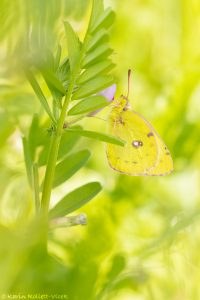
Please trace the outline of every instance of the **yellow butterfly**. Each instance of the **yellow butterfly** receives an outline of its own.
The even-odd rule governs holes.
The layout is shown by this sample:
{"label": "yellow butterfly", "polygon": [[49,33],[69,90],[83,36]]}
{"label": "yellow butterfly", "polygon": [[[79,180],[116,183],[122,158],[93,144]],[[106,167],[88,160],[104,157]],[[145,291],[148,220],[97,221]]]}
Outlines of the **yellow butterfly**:
{"label": "yellow butterfly", "polygon": [[[108,123],[108,128],[109,134],[114,135],[127,142],[124,147],[111,144],[107,144],[107,156],[109,164],[116,171],[133,176],[161,176],[169,174],[173,171],[173,162],[169,150],[153,127],[143,116],[132,110],[128,101],[128,97],[122,96],[114,105],[111,111]],[[130,79],[130,69],[127,77]],[[128,84],[128,93],[129,95],[129,82]]]}

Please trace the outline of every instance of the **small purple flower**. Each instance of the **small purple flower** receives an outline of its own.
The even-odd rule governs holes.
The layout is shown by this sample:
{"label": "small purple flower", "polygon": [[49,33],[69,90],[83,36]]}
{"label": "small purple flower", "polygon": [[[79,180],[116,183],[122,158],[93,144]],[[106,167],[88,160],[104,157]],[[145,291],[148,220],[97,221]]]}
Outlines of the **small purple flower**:
{"label": "small purple flower", "polygon": [[114,96],[116,92],[116,84],[113,84],[113,85],[100,92],[99,91],[99,95],[101,95],[105,97],[108,101],[109,102],[113,101],[114,100]]}
{"label": "small purple flower", "polygon": [[[112,102],[114,99],[114,98],[116,91],[116,86],[117,88],[116,84],[114,84],[109,87],[105,89],[98,93],[98,95],[101,95],[105,97],[108,102]],[[89,116],[93,116],[98,113],[98,112],[102,110],[102,109],[102,108],[95,111],[90,113]]]}

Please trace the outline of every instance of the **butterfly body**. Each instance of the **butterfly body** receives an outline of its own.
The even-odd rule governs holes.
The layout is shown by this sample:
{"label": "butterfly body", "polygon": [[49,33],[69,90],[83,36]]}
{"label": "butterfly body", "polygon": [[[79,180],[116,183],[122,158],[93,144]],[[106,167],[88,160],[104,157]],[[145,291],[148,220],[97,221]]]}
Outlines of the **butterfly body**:
{"label": "butterfly body", "polygon": [[112,109],[110,114],[108,127],[109,133],[118,137],[127,142],[124,147],[116,146],[118,145],[107,144],[107,156],[109,164],[116,171],[133,176],[160,176],[168,174],[173,170],[173,164],[171,156],[166,146],[151,124],[141,115],[131,109],[130,105],[126,97],[122,96],[116,103]]}

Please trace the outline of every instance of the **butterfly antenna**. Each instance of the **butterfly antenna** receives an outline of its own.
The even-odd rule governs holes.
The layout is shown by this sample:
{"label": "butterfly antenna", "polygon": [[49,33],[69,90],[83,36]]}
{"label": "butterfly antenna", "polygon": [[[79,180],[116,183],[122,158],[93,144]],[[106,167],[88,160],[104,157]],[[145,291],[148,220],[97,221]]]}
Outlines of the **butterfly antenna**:
{"label": "butterfly antenna", "polygon": [[129,69],[128,72],[128,87],[127,96],[127,100],[129,98],[130,86],[131,73],[131,69]]}

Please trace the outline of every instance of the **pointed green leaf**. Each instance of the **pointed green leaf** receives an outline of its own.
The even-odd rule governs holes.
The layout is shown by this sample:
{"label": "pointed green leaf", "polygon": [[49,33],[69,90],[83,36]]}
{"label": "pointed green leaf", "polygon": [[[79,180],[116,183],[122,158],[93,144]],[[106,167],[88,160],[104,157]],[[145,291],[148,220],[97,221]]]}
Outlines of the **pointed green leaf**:
{"label": "pointed green leaf", "polygon": [[33,188],[35,204],[35,208],[36,212],[39,212],[40,207],[40,203],[39,188],[39,179],[38,166],[35,162],[32,167],[33,168],[32,172],[33,170]]}
{"label": "pointed green leaf", "polygon": [[56,116],[55,111],[55,107],[61,109],[62,107],[62,103],[63,93],[62,93],[56,89],[55,88],[50,82],[45,79],[47,85],[51,93],[53,100],[53,114],[55,119],[58,119],[54,116]]}
{"label": "pointed green leaf", "polygon": [[42,75],[47,83],[49,82],[51,85],[55,90],[60,92],[62,94],[60,95],[65,95],[66,92],[64,87],[63,86],[61,81],[57,78],[53,72],[48,69],[42,69],[44,70],[40,70],[42,74]]}
{"label": "pointed green leaf", "polygon": [[68,22],[64,22],[66,35],[67,39],[68,54],[69,58],[71,73],[72,71],[72,74],[79,64],[80,58],[80,42],[77,36],[72,27]]}
{"label": "pointed green leaf", "polygon": [[65,81],[69,80],[70,74],[70,70],[69,59],[67,58],[63,60],[63,61],[59,67],[56,73],[57,75],[57,76],[62,83],[67,82]]}
{"label": "pointed green leaf", "polygon": [[119,254],[117,254],[113,257],[112,264],[110,267],[110,269],[107,274],[107,278],[109,281],[107,282],[109,282],[117,277],[126,267],[126,260],[124,256],[125,255]]}
{"label": "pointed green leaf", "polygon": [[60,63],[61,53],[61,47],[62,46],[58,45],[55,57],[54,64],[54,70],[56,71],[58,68]]}
{"label": "pointed green leaf", "polygon": [[109,40],[109,36],[106,31],[107,30],[102,29],[98,31],[93,35],[92,36],[87,46],[87,52],[88,52],[94,49],[94,47],[96,47],[100,42],[103,43],[108,42]]}
{"label": "pointed green leaf", "polygon": [[40,133],[39,132],[39,119],[38,114],[34,114],[33,119],[32,117],[32,122],[29,130],[28,139],[29,146],[30,152],[31,157],[34,162],[35,153],[38,145],[38,137]]}
{"label": "pointed green leaf", "polygon": [[77,81],[78,84],[81,84],[86,82],[94,78],[98,75],[101,75],[103,73],[108,73],[111,69],[115,67],[115,64],[110,61],[112,60],[107,60],[109,59],[105,60],[104,60],[97,63],[88,68],[82,73]]}
{"label": "pointed green leaf", "polygon": [[76,115],[83,114],[95,111],[96,110],[104,107],[110,104],[109,103],[106,99],[105,97],[98,95],[100,96],[93,96],[85,99],[81,101],[70,109],[68,112],[68,115]]}
{"label": "pointed green leaf", "polygon": [[89,81],[88,81],[77,89],[72,98],[74,100],[76,100],[87,97],[96,93],[106,88],[107,87],[112,85],[115,81],[113,77],[111,76],[99,76],[95,78]]}
{"label": "pointed green leaf", "polygon": [[107,8],[99,17],[93,25],[91,29],[92,33],[93,32],[100,29],[101,28],[109,28],[112,24],[114,20],[115,16],[115,14],[111,8]]}
{"label": "pointed green leaf", "polygon": [[54,123],[55,121],[55,120],[48,103],[39,85],[31,71],[26,70],[25,72],[28,80],[33,89],[41,104],[49,116],[52,120]]}
{"label": "pointed green leaf", "polygon": [[[37,119],[35,123],[35,120],[31,122],[35,125],[31,125],[31,129],[29,133],[29,140],[32,139],[34,139],[36,147],[37,146],[42,146],[46,144],[49,139],[48,131],[48,127],[49,128],[51,124],[52,126],[51,120],[46,120],[44,123],[44,119],[41,123],[41,118],[36,114],[35,116],[36,120],[38,116],[38,121]],[[29,143],[30,145],[30,140]],[[33,136],[34,134],[34,138]]]}
{"label": "pointed green leaf", "polygon": [[55,172],[55,175],[53,183],[53,187],[55,187],[61,184],[71,177],[81,168],[86,164],[91,154],[90,153],[88,150],[83,150],[76,153],[69,155],[58,164],[57,164]]}
{"label": "pointed green leaf", "polygon": [[46,49],[46,51],[47,52],[43,53],[44,57],[44,62],[43,60],[44,66],[45,66],[52,70],[54,69],[54,57],[52,51],[50,49]]}
{"label": "pointed green leaf", "polygon": [[31,155],[28,142],[25,136],[24,138],[23,136],[22,140],[23,146],[24,158],[26,170],[28,181],[30,186],[32,187],[32,162]]}
{"label": "pointed green leaf", "polygon": [[97,195],[101,190],[102,189],[101,185],[97,182],[92,182],[87,184],[86,184],[76,189],[68,194],[63,198],[58,203],[50,212],[50,218],[54,218],[64,216],[78,209],[84,205]]}
{"label": "pointed green leaf", "polygon": [[103,11],[104,11],[103,0],[93,0],[92,10],[91,14],[90,21],[89,29],[93,27],[97,19],[99,19],[100,15],[102,15]]}
{"label": "pointed green leaf", "polygon": [[81,130],[80,130],[69,128],[64,129],[68,132],[74,132],[72,133],[76,134],[90,138],[102,141],[108,143],[115,144],[120,146],[124,146],[126,143],[126,142],[115,136],[110,135],[93,131]]}
{"label": "pointed green leaf", "polygon": [[93,51],[88,53],[85,57],[83,61],[83,68],[85,68],[89,66],[99,60],[108,57],[111,53],[112,55],[113,50],[109,48],[107,44],[102,44],[102,45],[98,47]]}

